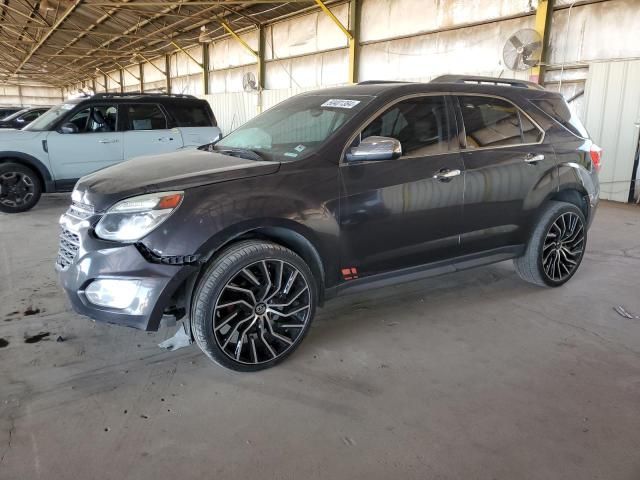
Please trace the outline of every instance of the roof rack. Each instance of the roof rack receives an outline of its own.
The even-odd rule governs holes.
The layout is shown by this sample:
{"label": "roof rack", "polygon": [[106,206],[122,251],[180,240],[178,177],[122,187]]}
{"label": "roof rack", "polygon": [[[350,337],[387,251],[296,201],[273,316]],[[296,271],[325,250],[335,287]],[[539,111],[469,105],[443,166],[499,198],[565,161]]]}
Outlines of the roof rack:
{"label": "roof rack", "polygon": [[192,95],[184,94],[153,93],[133,92],[126,92],[122,93],[118,92],[108,93],[103,92],[97,93],[92,98],[106,98],[129,97],[155,97],[162,96],[160,97],[183,98],[187,98],[193,99],[198,98]]}
{"label": "roof rack", "polygon": [[492,77],[461,75],[443,75],[433,79],[430,83],[462,83],[485,84],[500,86],[506,86],[530,89],[545,90],[542,86],[533,82],[523,80]]}

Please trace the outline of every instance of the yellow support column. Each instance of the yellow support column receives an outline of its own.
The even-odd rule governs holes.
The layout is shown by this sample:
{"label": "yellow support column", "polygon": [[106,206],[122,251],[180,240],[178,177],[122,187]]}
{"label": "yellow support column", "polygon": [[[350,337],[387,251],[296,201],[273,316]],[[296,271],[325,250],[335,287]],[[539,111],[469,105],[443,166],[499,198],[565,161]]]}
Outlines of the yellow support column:
{"label": "yellow support column", "polygon": [[322,0],[314,0],[318,5],[329,18],[340,28],[347,38],[349,50],[349,66],[348,81],[351,83],[357,83],[357,67],[358,43],[357,36],[359,21],[359,0],[351,0],[349,13],[351,30],[347,29],[323,2]]}
{"label": "yellow support column", "polygon": [[538,8],[537,8],[535,20],[535,30],[539,33],[542,40],[542,51],[540,64],[532,68],[530,76],[530,80],[539,84],[542,84],[544,80],[544,64],[546,61],[549,36],[553,13],[553,0],[539,0]]}

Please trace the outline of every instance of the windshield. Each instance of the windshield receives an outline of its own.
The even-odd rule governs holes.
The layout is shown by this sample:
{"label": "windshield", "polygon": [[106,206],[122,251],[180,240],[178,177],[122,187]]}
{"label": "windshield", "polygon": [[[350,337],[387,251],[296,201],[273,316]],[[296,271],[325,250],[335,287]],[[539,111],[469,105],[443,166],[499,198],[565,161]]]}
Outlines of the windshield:
{"label": "windshield", "polygon": [[372,97],[366,96],[352,96],[305,95],[292,98],[279,104],[244,124],[224,138],[215,145],[215,150],[239,149],[253,152],[266,160],[279,161],[289,161],[301,159],[315,152],[325,141],[347,121],[360,111],[371,101]]}
{"label": "windshield", "polygon": [[25,127],[23,130],[38,131],[45,131],[50,129],[53,124],[77,105],[80,101],[68,101],[52,108]]}

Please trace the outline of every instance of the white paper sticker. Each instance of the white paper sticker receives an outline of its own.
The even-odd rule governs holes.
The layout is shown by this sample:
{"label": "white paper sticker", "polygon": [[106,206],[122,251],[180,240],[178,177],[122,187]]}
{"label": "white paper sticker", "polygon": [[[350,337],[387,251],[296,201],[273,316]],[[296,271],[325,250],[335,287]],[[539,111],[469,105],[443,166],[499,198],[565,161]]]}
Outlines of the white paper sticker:
{"label": "white paper sticker", "polygon": [[330,99],[323,103],[320,107],[324,107],[343,108],[350,109],[359,104],[361,102],[357,100],[339,99]]}
{"label": "white paper sticker", "polygon": [[290,152],[285,152],[284,155],[288,157],[294,157],[294,158],[298,156],[298,154]]}
{"label": "white paper sticker", "polygon": [[301,152],[305,150],[307,148],[303,145],[298,145],[295,149],[297,152]]}

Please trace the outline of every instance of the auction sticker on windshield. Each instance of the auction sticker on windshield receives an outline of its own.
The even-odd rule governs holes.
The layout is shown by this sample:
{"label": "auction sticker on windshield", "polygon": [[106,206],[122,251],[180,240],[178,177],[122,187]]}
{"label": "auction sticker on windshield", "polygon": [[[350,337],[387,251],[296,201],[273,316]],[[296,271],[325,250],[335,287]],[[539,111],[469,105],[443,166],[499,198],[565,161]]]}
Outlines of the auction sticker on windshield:
{"label": "auction sticker on windshield", "polygon": [[337,99],[330,99],[323,103],[320,107],[324,107],[343,108],[350,109],[359,104],[360,102],[359,100]]}

